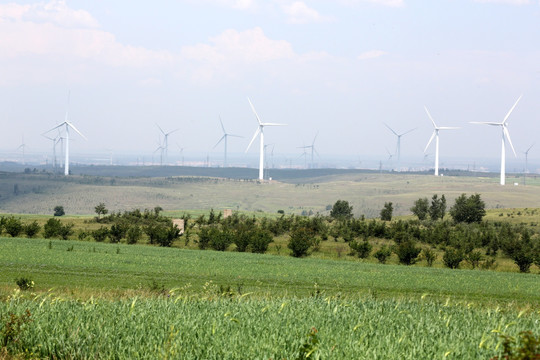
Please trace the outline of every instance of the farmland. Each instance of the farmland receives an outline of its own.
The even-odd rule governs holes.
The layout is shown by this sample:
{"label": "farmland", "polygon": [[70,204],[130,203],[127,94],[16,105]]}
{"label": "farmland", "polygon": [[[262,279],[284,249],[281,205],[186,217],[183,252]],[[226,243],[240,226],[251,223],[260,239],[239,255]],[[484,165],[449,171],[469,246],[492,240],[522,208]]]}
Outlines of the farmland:
{"label": "farmland", "polygon": [[[14,214],[26,224],[34,221],[42,227],[51,218],[54,206],[63,205],[68,215],[60,218],[63,224],[73,224],[75,231],[65,240],[20,237],[0,237],[0,359],[11,354],[25,358],[131,358],[286,359],[303,358],[350,359],[367,358],[410,359],[427,358],[472,359],[502,355],[502,334],[518,338],[521,331],[540,332],[540,285],[537,265],[528,273],[519,273],[516,264],[502,250],[488,256],[497,266],[495,271],[464,263],[459,270],[445,268],[442,255],[453,246],[463,251],[473,240],[485,259],[486,248],[478,244],[481,234],[503,222],[515,226],[516,240],[538,241],[538,206],[540,194],[535,178],[527,181],[528,185],[500,187],[495,178],[455,177],[436,178],[415,174],[382,174],[370,172],[293,173],[279,182],[261,183],[233,178],[208,178],[187,174],[161,174],[167,177],[109,177],[104,168],[91,175],[78,175],[67,178],[46,174],[0,174],[0,213]],[[210,209],[233,208],[246,225],[252,218],[256,229],[294,220],[306,227],[313,219],[323,221],[330,235],[304,258],[291,258],[286,245],[293,231],[275,234],[266,254],[239,252],[236,242],[225,251],[199,250],[202,229],[215,227],[227,232],[227,225],[201,221]],[[119,215],[98,222],[92,214],[100,201],[112,212],[163,206],[165,216],[179,217],[189,212],[193,240],[181,236],[165,247],[140,245],[150,240],[145,237],[136,244],[97,242],[92,238],[93,231],[121,223]],[[459,194],[480,192],[488,208],[489,227],[481,224],[451,228],[450,222],[413,220],[409,209],[417,198],[445,193],[450,205]],[[348,253],[355,238],[370,242],[376,250],[399,243],[404,230],[406,225],[413,234],[416,228],[424,249],[432,248],[437,259],[430,265],[421,257],[414,266],[401,265],[395,250],[384,264],[376,263],[374,255],[362,259]],[[337,199],[349,199],[357,216],[377,217],[384,202],[393,201],[399,220],[386,223],[375,220],[344,223],[327,218],[291,216],[308,211],[324,214]],[[437,223],[464,237],[432,241]],[[371,225],[386,229],[384,237],[365,233]],[[345,231],[355,224],[359,226],[357,235]],[[286,212],[278,222],[277,210]]]}

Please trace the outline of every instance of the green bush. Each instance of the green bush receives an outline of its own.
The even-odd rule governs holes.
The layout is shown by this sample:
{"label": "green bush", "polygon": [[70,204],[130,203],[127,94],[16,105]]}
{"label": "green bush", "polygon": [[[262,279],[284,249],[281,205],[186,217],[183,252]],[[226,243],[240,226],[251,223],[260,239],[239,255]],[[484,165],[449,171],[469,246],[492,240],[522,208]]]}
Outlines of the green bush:
{"label": "green bush", "polygon": [[92,231],[91,234],[95,241],[98,242],[104,242],[109,235],[109,230],[107,227],[101,226],[100,228]]}
{"label": "green bush", "polygon": [[313,236],[312,232],[307,229],[302,227],[303,228],[297,228],[290,232],[290,239],[288,243],[288,248],[292,251],[291,255],[294,257],[303,257],[307,255],[310,248],[312,244],[312,240]]}
{"label": "green bush", "polygon": [[452,248],[447,248],[443,256],[443,262],[445,266],[451,269],[455,269],[459,268],[459,266],[464,257],[463,253],[459,250]]}
{"label": "green bush", "polygon": [[226,251],[229,246],[233,243],[233,232],[228,229],[221,229],[221,231],[219,230],[210,238],[209,245],[213,249],[219,251]]}
{"label": "green bush", "polygon": [[36,222],[38,221],[34,221],[31,223],[23,225],[23,230],[27,237],[32,238],[36,236],[39,232],[41,230],[41,226]]}
{"label": "green bush", "polygon": [[15,281],[20,290],[24,291],[29,290],[34,288],[34,281],[26,277],[23,277],[16,279],[16,281]]}
{"label": "green bush", "polygon": [[352,241],[348,244],[352,250],[358,257],[363,259],[368,258],[370,254],[372,249],[372,245],[367,241],[358,242],[356,241]]}
{"label": "green bush", "polygon": [[519,267],[519,271],[523,273],[528,273],[530,270],[531,265],[534,263],[535,257],[532,251],[533,250],[526,249],[528,250],[523,249],[516,253],[513,257],[514,263]]}
{"label": "green bush", "polygon": [[416,262],[421,251],[421,248],[417,247],[413,240],[408,240],[403,242],[396,246],[394,251],[398,257],[400,263],[406,265],[412,265]]}
{"label": "green bush", "polygon": [[273,241],[272,233],[267,230],[257,229],[253,234],[251,241],[251,252],[256,253],[264,254],[268,249],[269,244]]}
{"label": "green bush", "polygon": [[73,227],[75,226],[72,224],[66,224],[61,226],[60,226],[58,235],[64,240],[67,240],[74,232]]}
{"label": "green bush", "polygon": [[60,232],[62,225],[60,221],[60,220],[54,218],[50,218],[46,223],[43,228],[44,231],[43,234],[45,238],[50,238],[58,236]]}
{"label": "green bush", "polygon": [[65,211],[63,206],[55,206],[54,209],[54,216],[61,216],[65,215]]}
{"label": "green bush", "polygon": [[143,235],[142,229],[137,225],[131,225],[127,231],[126,235],[126,239],[128,244],[136,244],[142,237],[142,233]]}
{"label": "green bush", "polygon": [[23,225],[20,219],[18,219],[12,216],[10,216],[5,220],[4,227],[5,231],[12,237],[16,237],[22,233],[23,229]]}
{"label": "green bush", "polygon": [[391,249],[386,246],[384,246],[382,247],[374,253],[374,257],[381,263],[383,264],[386,263],[387,257],[388,259],[391,255]]}
{"label": "green bush", "polygon": [[436,259],[437,257],[436,252],[429,248],[427,248],[423,250],[422,254],[424,259],[426,260],[428,267],[431,267]]}

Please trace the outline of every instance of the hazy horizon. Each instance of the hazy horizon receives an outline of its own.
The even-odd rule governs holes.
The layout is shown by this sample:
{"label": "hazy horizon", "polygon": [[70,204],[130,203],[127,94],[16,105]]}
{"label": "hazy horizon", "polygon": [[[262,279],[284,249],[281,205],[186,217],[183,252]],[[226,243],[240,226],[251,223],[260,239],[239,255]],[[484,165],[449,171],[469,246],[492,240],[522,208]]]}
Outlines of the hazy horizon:
{"label": "hazy horizon", "polygon": [[[472,121],[501,122],[519,96],[524,95],[507,122],[517,159],[507,145],[507,172],[525,168],[524,151],[537,141],[540,130],[540,49],[540,2],[530,0],[445,0],[434,2],[403,0],[324,0],[302,1],[280,0],[189,0],[149,3],[54,0],[45,2],[21,1],[0,4],[0,46],[5,50],[0,55],[0,118],[2,122],[1,158],[22,161],[21,144],[25,143],[25,157],[38,157],[43,162],[52,160],[52,142],[41,135],[65,119],[69,91],[69,120],[88,138],[88,142],[71,132],[70,152],[72,162],[97,156],[138,154],[148,162],[163,140],[156,123],[166,131],[179,130],[169,136],[169,158],[179,161],[181,148],[186,159],[208,155],[216,165],[223,159],[223,142],[214,148],[222,134],[220,116],[227,131],[244,138],[229,138],[230,157],[240,159],[235,163],[256,166],[258,142],[244,153],[258,125],[246,99],[250,98],[262,121],[285,123],[287,127],[265,128],[265,142],[274,146],[276,160],[304,165],[301,146],[310,145],[317,134],[315,146],[320,156],[314,162],[333,165],[332,159],[347,158],[348,166],[374,168],[382,160],[384,168],[396,167],[396,138],[383,123],[400,133],[417,128],[401,139],[402,162],[433,167],[434,143],[427,150],[428,158],[424,161],[424,149],[434,129],[424,109],[425,105],[439,126],[460,126],[461,130],[440,132],[440,167],[471,165],[496,171],[501,151],[501,129],[468,123]],[[540,172],[540,143],[529,151],[529,171]],[[394,153],[392,166],[387,158]]]}

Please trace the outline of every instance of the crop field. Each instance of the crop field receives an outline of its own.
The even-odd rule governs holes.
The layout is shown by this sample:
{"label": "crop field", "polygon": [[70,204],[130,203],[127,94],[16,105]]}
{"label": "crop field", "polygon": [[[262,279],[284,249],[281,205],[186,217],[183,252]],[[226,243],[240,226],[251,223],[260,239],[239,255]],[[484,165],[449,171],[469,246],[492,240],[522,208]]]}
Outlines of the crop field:
{"label": "crop field", "polygon": [[[20,340],[9,345],[12,352],[23,352],[31,357],[82,358],[131,358],[284,359],[305,358],[350,359],[373,358],[406,359],[433,358],[464,359],[489,358],[501,351],[500,333],[515,336],[522,331],[540,332],[540,283],[537,275],[474,270],[454,270],[314,259],[298,259],[281,256],[189,250],[71,241],[15,238],[0,238],[0,316],[4,325],[10,313],[26,325],[20,329]],[[14,280],[22,276],[32,279],[36,287],[25,291],[17,290]]]}
{"label": "crop field", "polygon": [[278,210],[299,214],[305,211],[327,214],[327,207],[339,199],[348,200],[357,216],[376,217],[386,201],[394,202],[394,215],[406,215],[416,199],[437,194],[445,194],[449,202],[463,193],[481,193],[488,209],[537,207],[540,202],[539,180],[530,178],[525,186],[500,186],[494,177],[447,176],[437,178],[425,175],[358,172],[325,175],[307,172],[303,175],[313,177],[293,178],[262,183],[249,180],[184,176],[179,169],[176,176],[164,177],[107,177],[84,175],[73,176],[68,178],[40,173],[34,174],[0,173],[0,212],[24,214],[52,214],[55,206],[62,205],[68,215],[92,214],[95,205],[103,201],[111,211],[160,206],[166,211],[185,210],[231,209],[241,211],[274,213]]}

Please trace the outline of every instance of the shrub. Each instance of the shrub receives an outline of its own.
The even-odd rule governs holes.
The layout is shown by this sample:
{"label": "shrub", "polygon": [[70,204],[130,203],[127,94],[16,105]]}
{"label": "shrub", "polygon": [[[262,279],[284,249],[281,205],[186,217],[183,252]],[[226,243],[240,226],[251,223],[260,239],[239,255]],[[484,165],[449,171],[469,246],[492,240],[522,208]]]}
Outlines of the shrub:
{"label": "shrub", "polygon": [[24,277],[23,277],[16,279],[16,281],[15,281],[20,290],[24,291],[29,290],[34,288],[34,283],[31,279]]}
{"label": "shrub", "polygon": [[41,226],[36,222],[38,221],[34,221],[31,223],[23,225],[23,231],[26,235],[28,238],[32,238],[36,236],[39,232],[41,230]]}
{"label": "shrub", "polygon": [[358,257],[363,259],[368,258],[370,254],[372,249],[372,245],[367,241],[365,240],[361,242],[359,242],[353,241],[349,243],[349,246]]}
{"label": "shrub", "polygon": [[519,271],[523,273],[528,273],[530,270],[530,268],[534,261],[534,254],[530,251],[524,250],[522,250],[518,252],[513,256],[514,263],[519,266]]}
{"label": "shrub", "polygon": [[439,199],[437,194],[432,195],[431,205],[428,211],[431,220],[436,220],[441,219],[441,221],[444,217],[446,212],[446,199],[444,195],[444,193]]}
{"label": "shrub", "polygon": [[54,216],[58,216],[57,217],[65,215],[65,211],[63,206],[55,206],[54,209]]}
{"label": "shrub", "polygon": [[422,255],[423,253],[423,258],[426,260],[428,267],[431,267],[436,259],[437,257],[436,252],[429,248],[427,248],[423,250]]}
{"label": "shrub", "polygon": [[429,203],[427,198],[420,198],[414,202],[414,206],[410,209],[413,214],[417,216],[419,220],[425,220],[427,216],[429,208]]}
{"label": "shrub", "polygon": [[540,358],[540,336],[536,337],[531,331],[523,331],[519,333],[519,338],[518,342],[514,337],[502,334],[499,336],[502,338],[503,351],[501,359],[497,355],[491,359],[496,360],[502,359],[509,360],[534,360]]}
{"label": "shrub", "polygon": [[23,232],[23,226],[21,220],[16,218],[12,216],[10,216],[5,220],[4,227],[5,231],[11,236],[16,237]]}
{"label": "shrub", "polygon": [[137,225],[131,225],[127,231],[126,235],[126,239],[128,244],[136,244],[141,238],[143,233],[141,228]]}
{"label": "shrub", "polygon": [[211,226],[207,227],[202,227],[199,233],[198,245],[199,249],[203,250],[207,248],[208,247],[210,242],[213,237],[219,236],[219,229],[218,229],[214,226]]}
{"label": "shrub", "polygon": [[382,247],[374,253],[374,256],[379,262],[380,263],[384,264],[386,262],[387,258],[391,256],[391,249],[385,246]]}
{"label": "shrub", "polygon": [[416,263],[418,256],[421,252],[421,248],[417,247],[413,240],[408,240],[401,243],[396,247],[394,251],[397,255],[401,264],[407,265],[411,265]]}
{"label": "shrub", "polygon": [[75,226],[72,224],[66,224],[61,226],[60,226],[58,235],[64,240],[67,240],[69,236],[71,236],[74,232],[73,227]]}
{"label": "shrub", "polygon": [[483,260],[483,256],[481,252],[479,251],[472,251],[467,255],[466,260],[470,263],[472,268],[474,269],[479,266],[480,262]]}
{"label": "shrub", "polygon": [[472,195],[467,198],[465,194],[463,194],[457,198],[456,197],[455,203],[450,210],[450,214],[455,222],[474,223],[472,222],[480,223],[485,215],[486,214],[484,201],[481,199],[479,194]]}
{"label": "shrub", "polygon": [[451,269],[457,269],[464,258],[463,253],[459,250],[451,248],[447,248],[443,256],[443,262],[445,266]]}
{"label": "shrub", "polygon": [[291,249],[293,257],[302,257],[307,255],[310,247],[311,247],[313,234],[305,228],[301,227],[293,230],[290,234],[290,239],[288,244],[288,248]]}
{"label": "shrub", "polygon": [[54,218],[50,218],[46,223],[43,228],[44,232],[43,234],[45,238],[49,238],[53,237],[58,236],[60,232],[60,228],[62,227],[60,220]]}
{"label": "shrub", "polygon": [[121,239],[125,237],[129,228],[129,226],[126,221],[122,221],[112,225],[109,231],[110,238],[112,243],[117,243],[121,241]]}
{"label": "shrub", "polygon": [[233,234],[230,230],[226,229],[222,229],[221,231],[218,230],[215,234],[215,235],[210,238],[209,244],[212,249],[219,251],[226,251],[228,247],[232,244],[233,240]]}
{"label": "shrub", "polygon": [[267,230],[257,229],[259,230],[255,231],[251,239],[251,252],[256,253],[264,254],[268,249],[269,244],[273,241],[273,238],[271,232]]}
{"label": "shrub", "polygon": [[391,221],[393,212],[393,206],[392,202],[385,202],[384,206],[380,213],[381,220],[386,221]]}
{"label": "shrub", "polygon": [[107,227],[101,226],[100,228],[92,231],[91,234],[95,241],[98,242],[104,242],[109,235],[109,231]]}
{"label": "shrub", "polygon": [[333,218],[338,219],[349,219],[353,217],[353,212],[352,214],[353,207],[349,205],[349,202],[344,200],[337,200],[335,204],[333,206],[330,212],[330,216]]}

